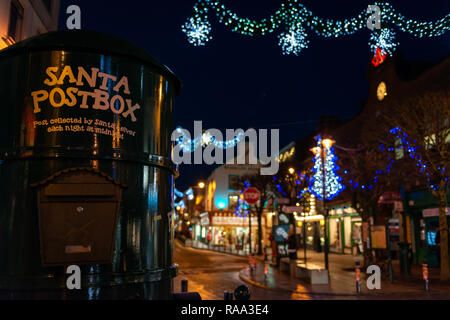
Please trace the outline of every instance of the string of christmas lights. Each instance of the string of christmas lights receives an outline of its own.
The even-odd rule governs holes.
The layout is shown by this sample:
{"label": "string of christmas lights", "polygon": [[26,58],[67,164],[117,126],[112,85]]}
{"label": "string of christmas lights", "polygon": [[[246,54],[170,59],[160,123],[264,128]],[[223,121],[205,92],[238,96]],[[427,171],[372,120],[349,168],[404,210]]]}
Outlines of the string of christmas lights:
{"label": "string of christmas lights", "polygon": [[[257,20],[242,18],[229,10],[219,0],[198,0],[194,6],[194,14],[182,27],[187,36],[190,43],[196,46],[204,46],[211,38],[211,26],[208,20],[208,14],[215,14],[219,21],[233,31],[247,36],[262,35],[272,33],[283,25],[285,26],[287,31],[280,34],[279,41],[283,53],[297,55],[304,49],[308,47],[307,35],[305,30],[306,26],[321,37],[339,37],[353,34],[367,27],[367,23],[373,13],[365,9],[356,17],[350,19],[338,20],[323,19],[315,15],[297,0],[287,0],[282,3],[280,8],[268,18]],[[417,37],[434,37],[442,35],[450,29],[450,14],[433,22],[424,22],[407,19],[395,9],[389,2],[374,2],[381,10],[380,17],[384,27],[380,30],[373,30],[369,44],[372,53],[376,53],[377,48],[388,54],[392,54],[398,44],[395,40],[395,32],[388,25],[394,25],[400,30]]]}
{"label": "string of christmas lights", "polygon": [[[390,130],[390,133],[394,135],[398,141],[400,141],[398,149],[406,150],[407,153],[411,159],[415,160],[415,161],[420,173],[425,175],[426,179],[430,186],[433,190],[438,191],[440,187],[432,182],[432,174],[429,170],[429,165],[424,161],[420,155],[420,146],[415,146],[416,142],[415,140],[412,144],[409,140],[408,135],[400,128],[397,127]],[[380,175],[384,173],[390,173],[395,160],[392,156],[387,157],[389,161],[385,171],[381,170],[375,172],[374,181],[370,185],[359,184],[358,182],[351,180],[349,182],[355,189],[360,188],[365,190],[369,190],[373,188],[375,183],[377,183]],[[392,153],[392,152],[396,151],[396,148],[387,148],[382,143],[379,148],[380,150]],[[437,168],[444,176],[445,181],[448,181],[448,176],[446,176],[446,172],[445,168],[439,167]],[[348,174],[348,171],[344,171],[345,174]]]}
{"label": "string of christmas lights", "polygon": [[[319,135],[317,139],[317,150],[313,159],[314,165],[312,169],[313,171],[313,175],[310,181],[310,190],[318,199],[322,200],[324,196],[324,187],[325,189],[325,196],[327,200],[331,200],[341,192],[345,187],[339,182],[343,179],[337,175],[336,172],[339,168],[336,163],[337,159],[332,146],[325,148],[325,162],[323,166],[322,161],[322,140]],[[325,186],[323,179],[323,171],[325,171]]]}
{"label": "string of christmas lights", "polygon": [[[433,175],[429,169],[429,164],[424,160],[422,158],[420,154],[420,147],[418,146],[416,141],[410,142],[409,137],[401,128],[397,127],[390,131],[396,138],[400,140],[403,148],[407,153],[410,157],[412,159],[416,162],[416,166],[418,167],[421,174],[424,174],[431,188],[435,191],[439,191],[439,185],[434,184],[432,180]],[[446,174],[446,169],[441,167],[437,167],[437,169],[444,177],[445,181],[448,181],[448,177]]]}
{"label": "string of christmas lights", "polygon": [[239,130],[238,134],[232,139],[227,141],[222,141],[218,140],[207,131],[205,131],[202,135],[197,137],[194,139],[190,139],[187,131],[180,127],[175,130],[181,135],[176,141],[178,146],[181,148],[183,152],[194,152],[199,146],[205,147],[211,145],[213,145],[218,148],[224,149],[233,148],[241,142],[245,135],[244,130]]}
{"label": "string of christmas lights", "polygon": [[[193,200],[194,198],[194,194],[192,189],[190,188],[184,193],[174,188],[174,208],[179,207],[183,209],[185,209],[186,208],[185,203],[183,199],[185,195],[187,196],[188,200]],[[176,202],[177,198],[180,198],[180,201]]]}
{"label": "string of christmas lights", "polygon": [[[235,212],[234,212],[236,216],[243,218],[245,218],[248,216],[249,212],[249,207],[248,205],[243,198],[243,194],[244,190],[241,190],[241,194],[238,198],[237,206],[236,207]],[[246,189],[252,186],[246,181],[244,181],[245,189]]]}

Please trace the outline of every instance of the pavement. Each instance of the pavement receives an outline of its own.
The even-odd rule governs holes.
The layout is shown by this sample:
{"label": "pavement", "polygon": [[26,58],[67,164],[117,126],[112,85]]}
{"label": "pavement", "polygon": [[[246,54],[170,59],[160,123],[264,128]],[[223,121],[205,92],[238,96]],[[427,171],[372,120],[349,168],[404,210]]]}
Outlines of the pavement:
{"label": "pavement", "polygon": [[[272,291],[290,293],[294,297],[298,295],[306,295],[314,298],[331,299],[335,298],[342,299],[421,299],[450,299],[450,282],[440,282],[439,277],[439,269],[429,269],[429,291],[426,291],[422,278],[422,271],[420,266],[412,266],[410,276],[401,276],[398,261],[393,261],[393,282],[389,281],[388,274],[382,271],[381,284],[381,289],[368,290],[366,283],[368,276],[361,268],[361,293],[357,293],[356,286],[355,260],[359,260],[363,258],[350,255],[337,254],[329,253],[329,272],[330,280],[328,285],[312,285],[304,281],[290,276],[288,272],[281,272],[275,265],[268,264],[268,271],[267,278],[264,274],[264,266],[262,257],[258,257],[255,271],[251,273],[248,267],[241,270],[239,274],[240,279],[248,284]],[[323,265],[323,254],[312,251],[307,251],[307,264]]]}

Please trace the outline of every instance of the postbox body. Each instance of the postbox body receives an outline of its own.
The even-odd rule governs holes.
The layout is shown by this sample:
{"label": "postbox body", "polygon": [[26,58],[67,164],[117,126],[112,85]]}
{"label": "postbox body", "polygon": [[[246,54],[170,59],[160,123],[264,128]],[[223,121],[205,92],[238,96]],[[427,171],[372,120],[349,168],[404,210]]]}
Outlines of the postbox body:
{"label": "postbox body", "polygon": [[[172,279],[176,274],[176,267],[173,263],[173,223],[172,218],[174,165],[171,161],[172,103],[180,89],[181,83],[172,72],[139,48],[124,40],[104,34],[86,31],[57,31],[26,40],[0,52],[0,180],[0,298],[51,299],[169,299],[172,291]],[[71,265],[80,265],[82,277],[82,290],[68,290],[66,269]]]}

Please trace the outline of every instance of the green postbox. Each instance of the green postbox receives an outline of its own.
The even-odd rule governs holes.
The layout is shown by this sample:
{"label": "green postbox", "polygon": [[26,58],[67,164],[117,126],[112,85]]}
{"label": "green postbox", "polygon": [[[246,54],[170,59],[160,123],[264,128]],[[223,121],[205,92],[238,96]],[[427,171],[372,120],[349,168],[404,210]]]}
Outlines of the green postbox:
{"label": "green postbox", "polygon": [[[181,83],[171,71],[138,47],[124,40],[105,34],[88,31],[58,31],[25,40],[0,52],[0,176],[0,299],[170,299],[172,292],[172,280],[178,269],[173,263],[173,179],[176,172],[171,159],[172,105],[181,88]],[[82,290],[68,290],[66,269],[72,264],[81,268]]]}

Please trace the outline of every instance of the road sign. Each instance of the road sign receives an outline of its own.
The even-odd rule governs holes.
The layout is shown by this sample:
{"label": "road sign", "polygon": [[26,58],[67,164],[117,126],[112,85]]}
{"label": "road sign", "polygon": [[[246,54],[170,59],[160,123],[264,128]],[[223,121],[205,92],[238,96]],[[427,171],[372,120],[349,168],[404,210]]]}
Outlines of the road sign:
{"label": "road sign", "polygon": [[292,213],[296,212],[297,213],[301,213],[303,209],[301,206],[283,206],[282,212],[283,211],[285,213]]}
{"label": "road sign", "polygon": [[243,194],[244,196],[244,200],[249,204],[256,204],[260,199],[260,193],[256,188],[250,187],[245,190]]}
{"label": "road sign", "polygon": [[278,218],[278,224],[281,225],[286,224],[290,224],[290,222],[289,218],[286,214],[282,213],[279,213]]}
{"label": "road sign", "polygon": [[287,241],[288,239],[290,228],[290,226],[288,225],[282,225],[274,227],[274,241],[278,243],[281,243]]}
{"label": "road sign", "polygon": [[274,202],[277,204],[279,204],[288,205],[290,202],[291,201],[287,198],[275,198]]}

